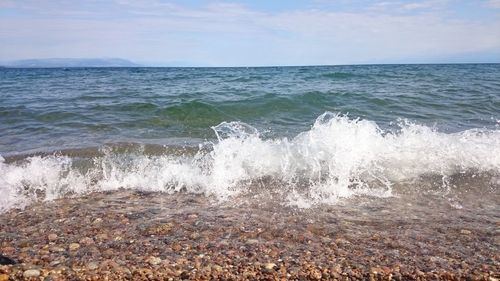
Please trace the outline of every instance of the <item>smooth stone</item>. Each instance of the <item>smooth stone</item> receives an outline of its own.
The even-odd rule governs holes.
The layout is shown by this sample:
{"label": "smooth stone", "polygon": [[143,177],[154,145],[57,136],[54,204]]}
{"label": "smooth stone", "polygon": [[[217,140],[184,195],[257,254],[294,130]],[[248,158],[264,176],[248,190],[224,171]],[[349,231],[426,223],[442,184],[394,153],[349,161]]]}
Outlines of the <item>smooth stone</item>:
{"label": "smooth stone", "polygon": [[58,239],[58,235],[53,233],[52,233],[48,235],[48,240],[50,241],[54,241]]}
{"label": "smooth stone", "polygon": [[16,261],[8,257],[1,255],[0,256],[0,265],[12,265],[16,264]]}
{"label": "smooth stone", "polygon": [[32,269],[24,271],[23,276],[26,278],[36,277],[40,276],[40,271],[35,269]]}
{"label": "smooth stone", "polygon": [[98,268],[100,266],[95,262],[91,262],[86,265],[87,269],[92,270],[94,270]]}
{"label": "smooth stone", "polygon": [[80,244],[76,243],[71,243],[69,246],[69,250],[74,251],[78,250],[80,248]]}
{"label": "smooth stone", "polygon": [[275,267],[276,267],[276,264],[272,263],[265,263],[263,266],[263,271],[266,273],[271,273],[273,272]]}
{"label": "smooth stone", "polygon": [[0,281],[7,281],[9,279],[9,275],[5,274],[0,274]]}
{"label": "smooth stone", "polygon": [[461,234],[466,235],[470,235],[472,232],[470,230],[462,229],[460,232]]}
{"label": "smooth stone", "polygon": [[220,272],[222,271],[222,267],[219,265],[216,264],[212,266],[212,269],[216,272]]}
{"label": "smooth stone", "polygon": [[248,239],[247,241],[246,239],[246,244],[249,244],[250,245],[259,243],[259,240],[255,239]]}
{"label": "smooth stone", "polygon": [[82,238],[79,242],[80,244],[89,245],[93,244],[94,242],[94,240],[93,239],[88,237],[86,237]]}
{"label": "smooth stone", "polygon": [[162,260],[161,259],[161,258],[156,257],[152,256],[148,258],[147,262],[151,264],[152,265],[156,265],[160,264]]}
{"label": "smooth stone", "polygon": [[14,255],[14,254],[16,251],[14,247],[7,246],[7,247],[2,248],[0,252],[3,252],[4,255]]}

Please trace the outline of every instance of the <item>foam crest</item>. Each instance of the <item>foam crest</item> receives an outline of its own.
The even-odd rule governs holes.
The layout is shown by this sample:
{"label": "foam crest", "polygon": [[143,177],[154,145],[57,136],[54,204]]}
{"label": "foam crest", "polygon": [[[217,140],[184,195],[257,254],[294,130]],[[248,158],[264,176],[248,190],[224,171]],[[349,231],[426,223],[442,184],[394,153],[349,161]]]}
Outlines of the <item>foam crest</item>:
{"label": "foam crest", "polygon": [[132,153],[118,153],[110,149],[103,149],[104,157],[97,157],[83,166],[79,160],[61,156],[33,157],[8,164],[0,157],[0,211],[23,206],[37,200],[51,200],[65,196],[76,196],[90,192],[114,190],[121,188],[165,192],[175,192],[184,191],[211,195],[224,200],[245,192],[258,183],[268,189],[280,189],[292,204],[303,206],[318,203],[335,203],[340,198],[361,194],[373,196],[390,196],[393,184],[408,181],[417,181],[428,175],[438,176],[447,189],[447,178],[458,173],[500,173],[500,130],[475,129],[452,134],[441,133],[432,128],[402,121],[397,130],[383,131],[375,122],[368,120],[352,119],[347,116],[327,112],[319,117],[311,128],[291,139],[262,139],[257,130],[248,124],[237,122],[224,122],[213,128],[218,139],[209,150],[203,148],[194,156],[161,155],[157,156],[148,155],[139,150]]}

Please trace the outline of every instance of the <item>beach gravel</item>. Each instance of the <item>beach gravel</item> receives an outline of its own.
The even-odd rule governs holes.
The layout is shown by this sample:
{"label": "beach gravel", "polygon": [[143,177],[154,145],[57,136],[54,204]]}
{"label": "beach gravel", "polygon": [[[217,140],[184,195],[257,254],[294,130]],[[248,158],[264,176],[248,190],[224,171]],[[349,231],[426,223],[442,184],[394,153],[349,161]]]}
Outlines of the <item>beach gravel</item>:
{"label": "beach gravel", "polygon": [[[491,281],[500,279],[498,246],[493,235],[496,227],[493,222],[470,219],[465,212],[434,216],[424,213],[419,217],[408,219],[405,214],[395,212],[390,219],[379,219],[372,213],[367,217],[354,209],[339,206],[320,210],[299,210],[280,206],[243,204],[238,205],[216,204],[201,195],[176,194],[172,195],[120,191],[94,194],[79,198],[59,200],[53,203],[37,203],[22,211],[13,210],[0,215],[3,228],[0,234],[0,247],[2,253],[18,260],[18,264],[0,266],[0,280],[242,280],[478,280]],[[475,229],[467,232],[463,229]]]}

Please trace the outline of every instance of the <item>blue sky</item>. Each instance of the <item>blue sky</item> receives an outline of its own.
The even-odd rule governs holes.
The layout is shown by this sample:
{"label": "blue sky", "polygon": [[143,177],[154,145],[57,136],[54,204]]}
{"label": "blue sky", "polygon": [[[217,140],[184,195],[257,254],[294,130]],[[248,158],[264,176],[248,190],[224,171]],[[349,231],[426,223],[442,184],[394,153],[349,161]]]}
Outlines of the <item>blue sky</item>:
{"label": "blue sky", "polygon": [[274,1],[270,0],[220,1],[196,0],[177,1],[155,0],[93,0],[81,1],[59,0],[0,0],[0,61],[34,58],[74,57],[78,58],[113,57],[125,58],[144,65],[215,66],[297,65],[389,63],[500,62],[500,0],[429,0],[415,1],[393,0],[322,0]]}

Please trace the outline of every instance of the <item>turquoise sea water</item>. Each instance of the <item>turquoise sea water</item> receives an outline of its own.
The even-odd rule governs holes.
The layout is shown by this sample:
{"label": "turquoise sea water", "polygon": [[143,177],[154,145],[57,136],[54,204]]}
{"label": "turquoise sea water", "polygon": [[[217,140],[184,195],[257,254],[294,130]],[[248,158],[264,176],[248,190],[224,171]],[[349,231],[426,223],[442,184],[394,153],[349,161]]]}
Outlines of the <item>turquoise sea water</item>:
{"label": "turquoise sea water", "polygon": [[385,129],[401,119],[436,128],[444,132],[456,132],[474,128],[497,129],[500,116],[500,64],[466,65],[399,65],[243,68],[143,68],[27,69],[0,69],[0,154],[21,153],[27,151],[96,146],[111,142],[142,142],[162,144],[196,143],[205,139],[214,139],[215,135],[210,128],[224,121],[242,121],[255,127],[267,137],[293,136],[310,128],[316,118],[325,111],[346,114],[351,118],[360,118],[373,121]]}
{"label": "turquoise sea water", "polygon": [[430,175],[439,177],[445,186],[448,178],[458,174],[489,174],[490,187],[499,184],[500,154],[500,64],[465,64],[461,65],[389,65],[235,68],[134,68],[0,69],[0,191],[4,193],[3,209],[38,196],[42,189],[44,198],[56,198],[63,194],[122,188],[135,188],[163,191],[185,190],[217,195],[225,198],[257,180],[271,178],[288,187],[309,186],[314,189],[312,198],[321,202],[350,195],[354,185],[356,190],[379,188],[380,194],[385,194],[395,184]]}

